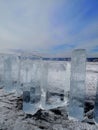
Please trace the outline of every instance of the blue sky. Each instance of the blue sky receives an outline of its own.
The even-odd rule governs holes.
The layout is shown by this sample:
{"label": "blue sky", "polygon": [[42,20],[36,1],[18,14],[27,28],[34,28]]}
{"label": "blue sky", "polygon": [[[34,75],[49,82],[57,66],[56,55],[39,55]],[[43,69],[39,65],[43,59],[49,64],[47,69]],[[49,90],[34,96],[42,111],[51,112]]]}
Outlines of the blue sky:
{"label": "blue sky", "polygon": [[70,55],[71,51],[76,48],[83,48],[87,49],[88,54],[93,55],[97,55],[98,57],[98,0],[15,0],[17,1],[9,0],[1,0],[0,3],[0,50],[8,49],[17,50],[39,51],[41,53],[48,53],[53,55],[57,54],[57,56],[65,56]]}

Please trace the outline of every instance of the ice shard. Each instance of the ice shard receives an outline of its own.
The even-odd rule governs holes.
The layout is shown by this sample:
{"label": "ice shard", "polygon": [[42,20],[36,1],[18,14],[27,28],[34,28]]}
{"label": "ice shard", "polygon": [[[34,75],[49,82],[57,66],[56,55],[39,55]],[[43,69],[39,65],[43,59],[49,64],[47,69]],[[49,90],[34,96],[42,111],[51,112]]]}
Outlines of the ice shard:
{"label": "ice shard", "polygon": [[[46,94],[45,97],[45,109],[50,109],[65,105],[65,79],[64,75],[66,75],[66,66],[65,62],[59,61],[47,61],[46,64],[46,69],[44,66],[43,76],[44,74],[45,79],[42,79],[46,81],[43,81],[45,93]],[[46,86],[46,90],[45,88]]]}
{"label": "ice shard", "polygon": [[84,49],[77,49],[73,51],[71,61],[71,73],[70,86],[70,90],[69,105],[69,110],[68,108],[69,114],[69,119],[70,117],[78,120],[83,120],[84,112],[84,105],[85,97],[86,89],[85,85],[86,73],[86,50]]}
{"label": "ice shard", "polygon": [[96,95],[94,108],[94,119],[97,124],[98,124],[98,82],[97,80],[97,84]]}

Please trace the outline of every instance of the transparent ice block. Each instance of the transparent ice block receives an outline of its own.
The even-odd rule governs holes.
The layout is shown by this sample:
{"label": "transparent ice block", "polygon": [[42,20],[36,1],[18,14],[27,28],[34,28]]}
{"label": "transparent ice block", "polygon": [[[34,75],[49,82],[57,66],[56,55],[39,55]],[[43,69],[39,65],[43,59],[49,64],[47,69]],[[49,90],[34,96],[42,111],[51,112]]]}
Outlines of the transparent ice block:
{"label": "transparent ice block", "polygon": [[4,55],[2,54],[0,54],[0,88],[3,88],[4,86]]}
{"label": "transparent ice block", "polygon": [[46,98],[46,93],[47,87],[46,89],[47,84],[47,80],[48,70],[48,65],[46,61],[42,61],[41,64],[41,81],[40,79],[41,89],[42,90],[41,93],[42,93],[41,96],[41,105],[43,109],[45,108]]}
{"label": "transparent ice block", "polygon": [[41,89],[39,85],[37,84],[39,83],[34,83],[36,84],[32,84],[30,85],[28,90],[30,91],[25,90],[24,92],[23,90],[23,95],[25,96],[22,96],[26,98],[23,98],[23,111],[26,113],[31,114],[35,114],[40,107],[41,103]]}
{"label": "transparent ice block", "polygon": [[[64,106],[67,102],[67,94],[66,94],[68,89],[65,88],[69,87],[67,83],[66,85],[66,77],[67,79],[66,75],[65,77],[67,68],[67,63],[64,61],[46,61],[43,70],[44,68],[43,73],[43,77],[42,77],[44,89],[43,89],[45,92],[45,96],[43,96],[43,99],[44,103],[42,101],[42,105],[44,104],[44,109],[50,109],[55,108],[60,106]],[[70,80],[70,77],[69,78]]]}
{"label": "transparent ice block", "polygon": [[70,87],[70,78],[71,70],[71,66],[70,62],[65,63],[67,64],[66,69],[66,74],[64,75],[65,77],[65,88],[64,86],[65,93],[64,91],[65,95],[65,98],[68,104],[69,97]]}
{"label": "transparent ice block", "polygon": [[4,56],[4,89],[8,92],[15,91],[18,84],[18,79],[19,81],[18,76],[18,72],[19,70],[18,65],[19,67],[18,62],[18,56],[17,55],[7,54]]}
{"label": "transparent ice block", "polygon": [[86,73],[86,50],[84,49],[77,49],[75,50],[74,50],[72,54],[71,65],[71,73],[70,88],[69,106],[68,113],[69,111],[69,117],[79,120],[82,120],[84,115],[84,104],[86,89],[85,85]]}
{"label": "transparent ice block", "polygon": [[10,56],[5,56],[4,61],[4,74],[5,88],[6,91],[11,91],[12,87],[12,57]]}
{"label": "transparent ice block", "polygon": [[30,102],[30,91],[23,91],[23,102],[28,103]]}
{"label": "transparent ice block", "polygon": [[20,72],[19,70],[19,75],[20,79],[19,77],[19,83],[20,85],[17,89],[18,96],[19,95],[21,95],[23,91],[26,86],[28,87],[29,84],[33,84],[33,82],[38,81],[38,83],[40,79],[38,78],[41,76],[38,75],[38,71],[41,71],[39,70],[40,66],[39,68],[40,64],[40,62],[41,58],[37,56],[34,55],[34,56],[30,53],[22,53],[20,56],[20,63],[19,68]]}
{"label": "transparent ice block", "polygon": [[41,92],[40,79],[41,73],[40,75],[41,70],[40,66],[41,58],[37,56],[34,56],[30,54],[25,53],[27,54],[22,54],[20,60],[21,58],[20,67],[20,87],[19,89],[21,93],[20,94],[24,92],[25,91],[29,91],[30,93],[30,101],[28,103],[24,102],[23,103],[23,108],[24,112],[28,113],[29,114],[33,114],[40,108],[41,104]]}

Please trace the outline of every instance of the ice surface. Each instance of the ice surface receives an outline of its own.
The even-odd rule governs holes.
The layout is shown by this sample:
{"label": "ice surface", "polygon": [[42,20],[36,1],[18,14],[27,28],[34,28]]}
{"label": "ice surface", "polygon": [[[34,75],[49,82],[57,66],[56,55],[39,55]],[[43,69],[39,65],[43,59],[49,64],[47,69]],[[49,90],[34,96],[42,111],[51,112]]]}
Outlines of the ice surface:
{"label": "ice surface", "polygon": [[[69,63],[68,65],[66,62],[62,61],[57,62],[55,61],[48,61],[44,64],[43,73],[44,79],[42,76],[43,84],[44,87],[42,87],[45,92],[45,96],[42,97],[46,99],[42,100],[46,103],[44,103],[44,108],[47,109],[55,108],[59,106],[65,105],[67,103],[68,97],[69,88],[70,84],[69,85],[70,77],[70,70],[67,69],[70,69]],[[68,73],[68,78],[67,76]],[[42,103],[43,105],[43,102]]]}
{"label": "ice surface", "polygon": [[79,120],[83,120],[84,110],[85,93],[86,91],[85,83],[86,75],[86,51],[83,49],[76,49],[78,50],[74,50],[72,54],[71,69],[71,74],[70,89],[69,107],[69,117],[75,118]]}

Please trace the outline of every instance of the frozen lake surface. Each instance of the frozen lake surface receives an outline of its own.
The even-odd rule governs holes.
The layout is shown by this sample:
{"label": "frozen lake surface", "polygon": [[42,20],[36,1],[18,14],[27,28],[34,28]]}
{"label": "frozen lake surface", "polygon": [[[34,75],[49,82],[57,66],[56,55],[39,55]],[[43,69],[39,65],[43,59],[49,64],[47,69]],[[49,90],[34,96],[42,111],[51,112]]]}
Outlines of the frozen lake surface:
{"label": "frozen lake surface", "polygon": [[[18,97],[16,95],[13,91],[13,93],[7,93],[2,89],[0,89],[0,130],[43,130],[41,129],[46,130],[98,130],[98,128],[94,123],[93,125],[93,121],[91,117],[93,109],[93,106],[91,109],[89,108],[88,107],[86,111],[85,122],[73,121],[68,119],[66,108],[66,106],[57,108],[50,110],[40,110],[33,116],[29,114],[25,114],[22,109],[22,96]],[[88,62],[87,65],[86,72],[87,70],[86,81],[86,88],[87,98],[86,96],[87,103],[90,102],[92,103],[90,105],[94,104],[95,93],[96,89],[98,73],[98,63]],[[63,73],[61,74],[60,72],[60,74],[62,81],[62,82],[57,78],[60,78],[56,76],[55,72],[51,72],[52,67],[50,70],[50,74],[53,73],[52,78],[53,79],[58,80],[62,85],[63,79],[63,78],[65,74],[62,69],[60,71]],[[85,123],[87,122],[92,122],[90,123]]]}

